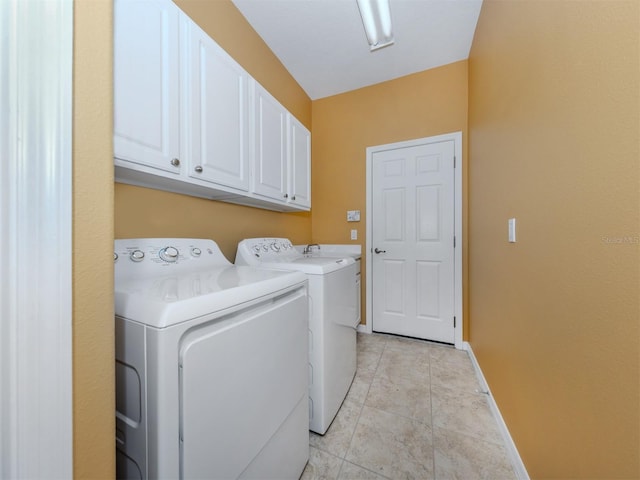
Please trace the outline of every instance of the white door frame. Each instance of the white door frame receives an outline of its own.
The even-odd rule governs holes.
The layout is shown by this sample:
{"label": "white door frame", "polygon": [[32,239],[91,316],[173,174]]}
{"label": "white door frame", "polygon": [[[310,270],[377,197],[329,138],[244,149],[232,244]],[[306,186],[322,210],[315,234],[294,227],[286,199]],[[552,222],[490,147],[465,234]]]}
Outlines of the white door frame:
{"label": "white door frame", "polygon": [[373,311],[372,292],[372,258],[370,254],[372,249],[372,210],[373,200],[372,177],[373,167],[372,163],[374,153],[387,150],[418,146],[427,143],[433,143],[445,141],[454,141],[455,160],[454,183],[454,234],[456,238],[456,247],[454,253],[454,314],[456,318],[456,327],[454,333],[454,342],[455,348],[460,349],[464,348],[462,335],[464,327],[462,308],[462,157],[462,131],[452,133],[383,145],[374,146],[366,148],[366,243],[365,247],[366,259],[366,300],[365,304],[366,322],[361,330],[368,333],[372,333],[372,315]]}
{"label": "white door frame", "polygon": [[0,478],[73,478],[72,335],[72,110],[73,0],[38,1],[4,0],[0,2],[0,157],[3,161],[0,171],[0,314]]}

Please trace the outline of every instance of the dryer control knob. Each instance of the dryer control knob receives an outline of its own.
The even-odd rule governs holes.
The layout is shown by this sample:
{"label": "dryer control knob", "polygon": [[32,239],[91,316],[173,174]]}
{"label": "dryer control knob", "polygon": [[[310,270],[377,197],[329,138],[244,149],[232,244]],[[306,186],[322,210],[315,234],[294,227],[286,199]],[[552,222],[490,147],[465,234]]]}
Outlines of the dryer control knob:
{"label": "dryer control knob", "polygon": [[145,253],[140,250],[135,250],[131,252],[129,256],[132,261],[136,262],[140,262],[144,259]]}
{"label": "dryer control knob", "polygon": [[192,256],[197,257],[199,257],[201,254],[202,253],[200,248],[196,247],[193,247],[191,250],[191,252]]}
{"label": "dryer control knob", "polygon": [[169,246],[160,250],[159,255],[159,256],[163,261],[170,262],[172,263],[177,261],[179,253],[177,249],[174,247]]}
{"label": "dryer control knob", "polygon": [[274,241],[271,245],[271,249],[276,252],[279,252],[280,250],[280,245],[279,245],[275,242]]}

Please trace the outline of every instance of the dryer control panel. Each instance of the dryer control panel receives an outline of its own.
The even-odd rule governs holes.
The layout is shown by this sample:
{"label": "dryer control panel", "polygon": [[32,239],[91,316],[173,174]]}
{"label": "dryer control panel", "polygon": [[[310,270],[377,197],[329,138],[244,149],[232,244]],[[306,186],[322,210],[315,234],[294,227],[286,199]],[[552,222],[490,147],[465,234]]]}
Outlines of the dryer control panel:
{"label": "dryer control panel", "polygon": [[114,247],[115,278],[161,275],[163,270],[170,269],[174,272],[179,272],[232,265],[223,255],[215,241],[208,239],[162,238],[143,238],[141,239],[123,239],[115,240]]}

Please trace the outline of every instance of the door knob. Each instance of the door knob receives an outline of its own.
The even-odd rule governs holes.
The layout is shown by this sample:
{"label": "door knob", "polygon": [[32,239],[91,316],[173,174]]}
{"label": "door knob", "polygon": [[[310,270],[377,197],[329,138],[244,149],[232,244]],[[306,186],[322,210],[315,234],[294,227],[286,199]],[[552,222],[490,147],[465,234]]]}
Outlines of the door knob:
{"label": "door knob", "polygon": [[375,248],[374,251],[376,254],[385,253],[386,253],[386,250],[381,250],[377,248]]}

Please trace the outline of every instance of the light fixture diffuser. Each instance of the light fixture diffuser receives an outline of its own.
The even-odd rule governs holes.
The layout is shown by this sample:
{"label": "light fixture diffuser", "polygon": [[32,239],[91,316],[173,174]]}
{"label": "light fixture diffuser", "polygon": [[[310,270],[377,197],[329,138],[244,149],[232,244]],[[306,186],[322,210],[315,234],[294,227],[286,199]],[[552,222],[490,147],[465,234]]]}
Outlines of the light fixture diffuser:
{"label": "light fixture diffuser", "polygon": [[372,51],[385,47],[394,43],[394,39],[392,31],[389,0],[356,0],[359,8],[368,42]]}

